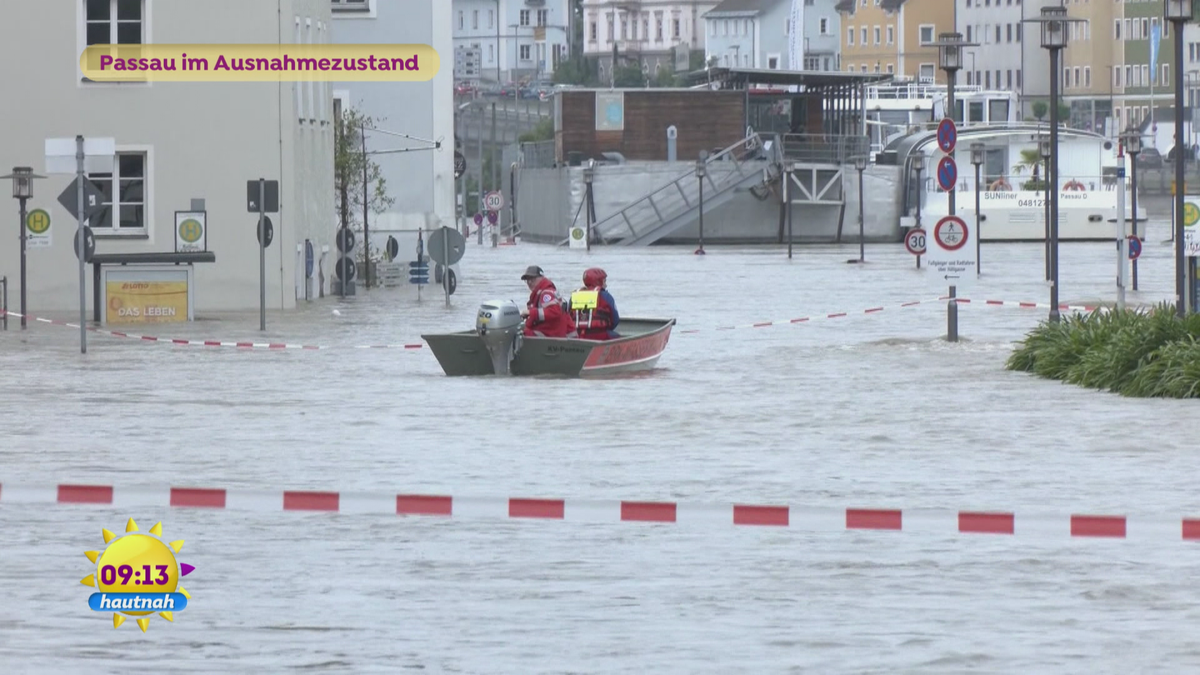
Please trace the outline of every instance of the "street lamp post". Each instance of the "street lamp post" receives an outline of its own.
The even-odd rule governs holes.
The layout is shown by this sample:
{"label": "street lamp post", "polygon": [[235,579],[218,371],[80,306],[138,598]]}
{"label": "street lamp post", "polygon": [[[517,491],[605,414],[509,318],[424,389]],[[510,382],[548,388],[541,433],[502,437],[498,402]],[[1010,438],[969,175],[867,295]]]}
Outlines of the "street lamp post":
{"label": "street lamp post", "polygon": [[1050,161],[1052,152],[1049,136],[1039,133],[1039,153],[1043,160],[1044,224],[1044,247],[1045,281],[1049,282],[1051,278],[1050,270]]}
{"label": "street lamp post", "polygon": [[33,180],[45,177],[36,175],[30,167],[14,167],[12,173],[1,178],[11,178],[13,182],[13,197],[19,201],[20,276],[21,291],[20,296],[21,328],[26,330],[27,324],[26,314],[27,286],[26,244],[27,238],[27,201],[33,197]]}
{"label": "street lamp post", "polygon": [[858,175],[859,226],[860,252],[860,256],[857,261],[851,260],[852,263],[856,262],[861,263],[865,262],[865,247],[864,180],[863,176],[867,163],[868,158],[864,155],[859,155],[854,158],[854,162]]}
{"label": "street lamp post", "polygon": [[1049,320],[1054,324],[1060,320],[1059,304],[1058,263],[1058,196],[1059,192],[1058,177],[1058,160],[1059,86],[1061,81],[1060,62],[1060,55],[1067,43],[1067,9],[1063,6],[1050,6],[1041,8],[1041,46],[1050,52],[1050,160],[1048,189],[1050,194],[1050,249],[1049,262],[1051,293]]}
{"label": "street lamp post", "polygon": [[593,199],[592,185],[594,173],[594,160],[589,160],[589,164],[583,168],[583,176],[586,188],[585,193],[585,203],[584,207],[587,212],[585,216],[586,228],[586,250],[590,252],[590,247],[592,236],[592,197]]}
{"label": "street lamp post", "polygon": [[975,234],[977,262],[976,269],[978,276],[981,272],[981,220],[980,209],[981,167],[984,162],[985,156],[985,144],[979,142],[971,143],[971,162],[975,168],[975,205],[976,221]]}
{"label": "street lamp post", "polygon": [[1185,190],[1184,163],[1185,148],[1183,119],[1184,107],[1183,97],[1184,79],[1183,46],[1184,38],[1184,24],[1193,18],[1193,0],[1164,0],[1164,18],[1173,23],[1174,35],[1174,57],[1175,141],[1174,145],[1175,159],[1175,198],[1174,221],[1175,245],[1176,307],[1178,317],[1184,317],[1186,310],[1185,300],[1184,233],[1184,194]]}
{"label": "street lamp post", "polygon": [[[913,155],[912,169],[915,173],[916,195],[915,228],[921,229],[921,197],[924,190],[921,175],[924,169],[925,155],[922,150],[914,150]],[[916,268],[920,270],[921,255],[916,255]]]}
{"label": "street lamp post", "polygon": [[704,181],[706,174],[706,163],[708,156],[708,152],[701,149],[699,158],[696,163],[695,172],[698,180],[699,186],[699,247],[694,253],[698,255],[705,255],[703,239],[704,219]]}
{"label": "street lamp post", "polygon": [[[1130,155],[1131,179],[1131,210],[1133,225],[1133,233],[1135,237],[1139,236],[1137,212],[1137,157],[1141,150],[1142,140],[1140,131],[1131,126],[1123,137],[1125,144],[1125,151]],[[1132,262],[1132,287],[1133,291],[1138,291],[1138,262],[1135,258]]]}

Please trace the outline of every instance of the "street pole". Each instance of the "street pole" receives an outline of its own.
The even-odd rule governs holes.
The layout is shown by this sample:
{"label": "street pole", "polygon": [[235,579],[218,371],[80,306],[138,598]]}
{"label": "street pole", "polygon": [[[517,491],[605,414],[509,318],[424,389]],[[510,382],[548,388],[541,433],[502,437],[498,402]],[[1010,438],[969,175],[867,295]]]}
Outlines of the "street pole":
{"label": "street pole", "polygon": [[1117,279],[1117,309],[1124,311],[1126,302],[1125,291],[1126,251],[1125,246],[1126,239],[1125,210],[1125,175],[1123,143],[1118,143],[1118,158],[1119,162],[1118,175],[1116,231],[1117,257],[1118,268]]}
{"label": "street pole", "polygon": [[[920,177],[923,169],[923,157],[919,157],[915,168],[917,177],[916,181],[917,193],[917,197],[915,221],[917,229],[921,229],[921,198],[923,190],[923,184]],[[916,255],[916,268],[920,270],[921,264],[921,255]]]}
{"label": "street pole", "polygon": [[[1131,192],[1132,229],[1134,236],[1138,236],[1137,197],[1137,153],[1130,153],[1131,157],[1130,167],[1131,173],[1131,179],[1130,194]],[[1138,262],[1136,259],[1132,261],[1132,290],[1136,292],[1138,289]]]}
{"label": "street pole", "polygon": [[865,229],[864,224],[865,220],[864,211],[864,195],[863,191],[864,185],[864,171],[865,167],[858,167],[859,181],[858,189],[859,205],[860,253],[859,263],[865,262]]}
{"label": "street pole", "polygon": [[[27,309],[26,306],[26,296],[27,277],[26,268],[27,232],[27,227],[26,222],[27,218],[26,203],[26,198],[22,197],[19,201],[20,223],[20,271],[21,293],[20,299],[21,309],[21,327],[23,331],[27,328],[26,317]],[[7,324],[7,312],[4,320]],[[6,313],[7,311],[7,303],[5,307]]]}
{"label": "street pole", "polygon": [[443,272],[442,278],[443,286],[445,293],[445,307],[450,308],[450,277],[451,271],[449,262],[450,258],[450,249],[448,239],[448,229],[442,228],[443,250],[445,256],[446,262]]}
{"label": "street pole", "polygon": [[[1059,69],[1060,47],[1052,47],[1050,51],[1051,67],[1050,89],[1051,93],[1051,140],[1050,181],[1047,187],[1051,197],[1050,217],[1051,249],[1050,262],[1051,282],[1051,305],[1049,320],[1053,323],[1057,323],[1060,317],[1059,308],[1058,266],[1058,195],[1059,191],[1058,174],[1058,127],[1059,121],[1058,98],[1058,88],[1061,76]],[[1177,39],[1176,43],[1181,45],[1183,40]]]}
{"label": "street pole", "polygon": [[[949,293],[947,321],[947,341],[952,342],[958,342],[958,304],[956,298],[956,285],[952,284],[949,288]],[[948,105],[947,115],[953,120],[956,109],[955,93],[956,75],[957,69],[947,68],[947,97]],[[951,217],[956,215],[956,192],[957,185],[952,185],[948,193],[948,213]]]}
{"label": "street pole", "polygon": [[85,275],[86,243],[84,227],[85,200],[84,196],[85,166],[84,139],[83,135],[76,135],[77,184],[77,202],[78,206],[77,229],[79,289],[80,315],[80,346],[82,355],[86,353],[86,308]]}
{"label": "street pole", "polygon": [[368,172],[367,168],[368,160],[368,156],[366,151],[365,134],[365,120],[364,118],[360,132],[363,155],[363,180],[364,202],[363,207],[364,229],[364,235],[363,239],[364,251],[365,288],[369,291],[372,277],[371,270],[369,239],[368,210],[369,212]]}
{"label": "street pole", "polygon": [[1050,155],[1046,154],[1043,161],[1044,171],[1043,179],[1044,183],[1044,243],[1044,280],[1049,283],[1051,277],[1050,270],[1050,192],[1049,188],[1050,184]]}
{"label": "street pole", "polygon": [[980,182],[981,178],[981,163],[975,163],[975,201],[976,225],[975,232],[976,250],[977,259],[976,263],[977,271],[977,276],[981,274],[981,217],[980,212],[981,204],[980,200],[981,190]]}
{"label": "street pole", "polygon": [[1183,63],[1184,21],[1177,19],[1173,20],[1175,84],[1175,126],[1175,227],[1176,303],[1177,315],[1182,319],[1186,314],[1185,295],[1185,272],[1185,268],[1184,245],[1184,206],[1185,180],[1183,119],[1184,115],[1183,91],[1184,81]]}
{"label": "street pole", "polygon": [[[266,291],[265,284],[265,244],[266,240],[265,201],[265,179],[260,177],[258,201],[259,205],[258,237],[260,244],[260,331],[266,331],[265,304]],[[345,279],[342,284],[345,285]]]}
{"label": "street pole", "polygon": [[788,240],[788,258],[791,259],[793,254],[792,204],[790,196],[790,185],[793,175],[792,166],[789,162],[784,174],[784,183],[783,196],[786,212]]}

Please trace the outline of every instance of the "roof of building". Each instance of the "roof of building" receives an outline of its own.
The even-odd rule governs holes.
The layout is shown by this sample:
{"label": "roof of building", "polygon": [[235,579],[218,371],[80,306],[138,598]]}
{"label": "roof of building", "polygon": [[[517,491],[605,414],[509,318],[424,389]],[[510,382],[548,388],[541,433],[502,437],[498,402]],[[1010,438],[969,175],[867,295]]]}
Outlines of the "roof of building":
{"label": "roof of building", "polygon": [[838,71],[799,71],[767,69],[714,67],[706,70],[700,70],[689,73],[686,77],[697,83],[710,79],[716,81],[733,81],[741,84],[786,85],[798,85],[814,88],[866,84],[888,81],[895,75],[878,73],[854,73]]}
{"label": "roof of building", "polygon": [[755,14],[770,9],[783,0],[724,0],[703,15],[706,17],[727,14]]}

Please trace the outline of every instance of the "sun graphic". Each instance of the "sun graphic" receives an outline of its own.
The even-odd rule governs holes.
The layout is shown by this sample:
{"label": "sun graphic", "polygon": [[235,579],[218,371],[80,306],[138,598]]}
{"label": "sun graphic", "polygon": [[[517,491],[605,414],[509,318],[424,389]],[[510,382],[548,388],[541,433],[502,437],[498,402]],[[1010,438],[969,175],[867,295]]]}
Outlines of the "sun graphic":
{"label": "sun graphic", "polygon": [[[179,580],[194,570],[193,566],[177,562],[174,554],[179,552],[184,544],[182,540],[166,543],[159,538],[162,534],[162,522],[153,525],[148,534],[140,533],[137,525],[131,517],[128,522],[124,535],[118,536],[106,529],[101,529],[106,546],[104,552],[94,551],[84,552],[88,559],[97,565],[97,572],[81,580],[81,584],[97,588],[101,592],[92,594],[88,604],[93,610],[120,609],[113,614],[114,629],[125,623],[125,616],[148,617],[156,612],[166,620],[173,621],[173,611],[159,611],[174,606],[175,596],[182,596],[182,609],[192,597],[179,584]],[[136,622],[143,632],[147,631],[150,618],[138,618]]]}

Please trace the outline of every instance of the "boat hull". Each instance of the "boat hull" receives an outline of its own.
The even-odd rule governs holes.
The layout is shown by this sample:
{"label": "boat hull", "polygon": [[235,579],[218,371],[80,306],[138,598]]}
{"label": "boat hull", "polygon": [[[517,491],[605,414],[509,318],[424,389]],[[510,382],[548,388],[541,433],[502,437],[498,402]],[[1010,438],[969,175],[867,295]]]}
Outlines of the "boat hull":
{"label": "boat hull", "polygon": [[[654,369],[669,341],[674,319],[622,319],[618,332],[622,335],[618,339],[602,341],[567,338],[523,337],[520,349],[510,365],[510,373],[515,376],[599,377]],[[496,374],[488,351],[483,341],[473,330],[444,334],[422,335],[447,376],[480,376]]]}

